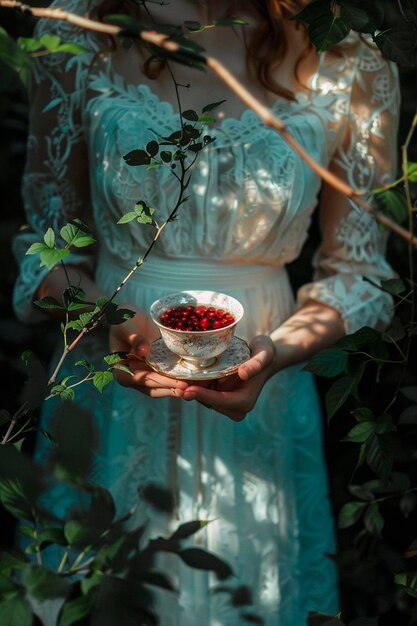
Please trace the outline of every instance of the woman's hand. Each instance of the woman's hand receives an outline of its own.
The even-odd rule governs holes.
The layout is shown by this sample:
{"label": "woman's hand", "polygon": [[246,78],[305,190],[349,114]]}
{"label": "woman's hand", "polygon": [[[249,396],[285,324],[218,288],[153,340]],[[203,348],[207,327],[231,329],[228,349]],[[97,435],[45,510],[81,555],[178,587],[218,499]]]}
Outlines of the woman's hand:
{"label": "woman's hand", "polygon": [[144,362],[144,358],[151,348],[152,341],[159,338],[159,331],[146,314],[142,311],[130,305],[126,305],[126,308],[136,311],[136,315],[122,324],[111,326],[109,340],[111,352],[123,351],[128,353],[127,364],[133,375],[116,369],[114,371],[115,378],[121,385],[135,389],[153,398],[172,397],[182,397],[184,391],[188,386],[186,382],[166,377],[154,371]]}
{"label": "woman's hand", "polygon": [[184,400],[196,400],[235,421],[240,421],[244,419],[247,413],[253,409],[264,384],[275,372],[275,366],[274,362],[275,350],[272,340],[267,336],[258,336],[250,343],[251,353],[251,358],[239,367],[237,374],[216,381],[216,389],[212,389],[195,384],[191,384],[183,393]]}

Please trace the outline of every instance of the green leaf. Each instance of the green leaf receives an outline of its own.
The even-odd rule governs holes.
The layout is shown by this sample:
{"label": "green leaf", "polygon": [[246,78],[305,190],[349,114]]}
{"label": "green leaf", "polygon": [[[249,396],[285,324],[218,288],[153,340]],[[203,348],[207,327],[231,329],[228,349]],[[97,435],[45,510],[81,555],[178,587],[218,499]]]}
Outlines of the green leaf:
{"label": "green leaf", "polygon": [[27,499],[24,490],[22,482],[16,479],[10,479],[2,478],[0,481],[0,501],[6,510],[17,518],[33,521],[34,517],[33,502]]}
{"label": "green leaf", "polygon": [[202,113],[206,113],[211,111],[217,108],[227,101],[225,99],[223,100],[205,105],[202,110]]}
{"label": "green leaf", "polygon": [[147,165],[151,162],[151,158],[148,153],[143,150],[133,150],[122,157],[129,166],[136,166]]}
{"label": "green leaf", "polygon": [[34,304],[39,307],[43,309],[52,309],[65,310],[65,307],[64,307],[54,298],[50,296],[47,296],[39,300],[34,301]]}
{"label": "green leaf", "polygon": [[200,152],[203,148],[203,144],[200,142],[196,142],[198,143],[193,143],[188,146],[187,149],[195,153],[196,153]]}
{"label": "green leaf", "polygon": [[407,165],[407,174],[409,181],[413,183],[417,182],[417,163],[413,162],[408,162]]}
{"label": "green leaf", "polygon": [[82,330],[84,326],[82,322],[79,320],[72,320],[65,325],[65,329],[67,330],[71,329],[76,331],[80,331]]}
{"label": "green leaf", "polygon": [[52,228],[48,228],[44,236],[44,241],[47,247],[52,249],[53,247],[54,249],[55,241],[55,234]]}
{"label": "green leaf", "polygon": [[405,588],[405,590],[411,597],[417,598],[417,572],[403,572],[405,573],[400,573],[396,575],[394,579],[396,584]]}
{"label": "green leaf", "polygon": [[89,603],[85,595],[80,595],[79,597],[66,601],[62,607],[58,617],[57,626],[71,626],[78,623],[85,618],[87,618],[90,613]]}
{"label": "green leaf", "polygon": [[40,253],[46,250],[48,250],[48,246],[47,246],[43,243],[38,242],[31,245],[25,254],[28,255]]}
{"label": "green leaf", "polygon": [[345,626],[343,622],[337,617],[326,614],[319,612],[310,612],[308,615],[307,626]]}
{"label": "green leaf", "polygon": [[155,484],[149,483],[140,489],[140,498],[152,506],[157,511],[164,513],[172,514],[174,510],[175,506],[174,498],[172,493],[170,490]]}
{"label": "green leaf", "polygon": [[345,376],[335,381],[327,393],[325,402],[329,421],[340,408],[341,408],[348,398],[356,388],[357,382],[354,376]]}
{"label": "green leaf", "polygon": [[44,46],[43,45],[39,39],[32,38],[26,37],[20,37],[17,39],[17,43],[19,47],[27,52],[33,52],[38,50],[42,48]]}
{"label": "green leaf", "polygon": [[85,301],[85,293],[82,289],[72,286],[64,290],[63,299],[67,311],[73,311],[81,309],[86,308],[87,304]]}
{"label": "green leaf", "polygon": [[146,150],[149,155],[149,156],[154,157],[158,154],[159,150],[159,145],[155,140],[151,140],[146,146]]}
{"label": "green leaf", "polygon": [[383,290],[388,292],[394,295],[398,295],[402,293],[407,289],[404,283],[401,279],[389,279],[381,281],[381,286]]}
{"label": "green leaf", "polygon": [[182,550],[178,552],[179,557],[191,568],[214,572],[219,580],[224,580],[231,577],[233,572],[229,565],[216,556],[201,549],[197,548],[187,548],[189,549]]}
{"label": "green leaf", "polygon": [[375,474],[383,479],[385,483],[387,482],[392,470],[392,468],[394,457],[394,451],[392,437],[388,434],[383,434],[381,435],[375,434],[367,441],[367,450],[366,461]]}
{"label": "green leaf", "polygon": [[322,14],[309,24],[308,30],[309,38],[316,48],[318,53],[321,53],[327,50],[343,40],[349,33],[350,29],[349,25],[343,21],[340,17],[337,17],[330,12]]}
{"label": "green leaf", "polygon": [[323,15],[328,15],[330,13],[329,0],[317,0],[314,2],[310,2],[304,7],[302,11],[295,15],[292,19],[305,22],[309,24],[316,20],[319,17]]}
{"label": "green leaf", "polygon": [[160,156],[163,162],[168,163],[171,161],[172,157],[172,153],[168,151],[161,151]]}
{"label": "green leaf", "polygon": [[381,210],[389,217],[399,224],[403,223],[408,215],[407,205],[404,192],[397,189],[389,189],[375,193],[374,196],[378,203]]}
{"label": "green leaf", "polygon": [[183,540],[193,535],[203,528],[207,526],[210,522],[205,520],[194,520],[196,521],[187,522],[180,525],[170,538],[176,540]]}
{"label": "green leaf", "polygon": [[111,325],[118,325],[123,323],[127,320],[132,318],[137,314],[132,310],[121,308],[117,308],[117,305],[115,303],[111,303],[106,309],[104,313],[107,322]]}
{"label": "green leaf", "polygon": [[60,234],[62,238],[69,246],[74,246],[78,248],[86,247],[96,242],[96,239],[86,232],[76,223],[72,222],[67,224],[61,229]]}
{"label": "green leaf", "polygon": [[130,15],[124,14],[109,14],[111,15],[106,15],[103,19],[104,22],[120,26],[122,30],[121,34],[125,36],[135,38],[133,39],[138,39],[142,30],[144,30],[144,27],[140,21]]}
{"label": "green leaf", "polygon": [[[349,5],[345,6],[342,5],[340,11],[340,16],[342,20],[352,28],[357,31],[364,32],[368,32],[365,30],[369,25],[370,21],[366,11],[357,7]],[[370,32],[374,32],[373,28]]]}
{"label": "green leaf", "polygon": [[43,47],[52,52],[56,50],[60,45],[61,44],[61,40],[59,36],[49,34],[45,33],[47,34],[42,35],[40,39],[40,41]]}
{"label": "green leaf", "polygon": [[117,222],[117,224],[124,224],[132,221],[136,219],[137,217],[136,213],[134,212],[128,212],[120,218]]}
{"label": "green leaf", "polygon": [[184,20],[184,26],[189,30],[193,32],[196,32],[201,31],[206,29],[206,26],[202,25],[197,21],[186,20],[185,22]]}
{"label": "green leaf", "polygon": [[55,528],[45,528],[38,531],[37,536],[37,541],[39,545],[48,544],[54,544],[62,546],[67,546],[67,541],[64,532],[61,528],[53,527]]}
{"label": "green leaf", "polygon": [[31,607],[26,599],[19,592],[15,592],[4,597],[0,603],[0,624],[3,626],[32,626],[33,618]]}
{"label": "green leaf", "polygon": [[119,351],[117,352],[111,353],[103,357],[105,362],[110,366],[111,366],[124,360],[128,357],[126,352]]}
{"label": "green leaf", "polygon": [[5,595],[15,592],[19,590],[19,586],[11,577],[4,574],[0,574],[0,598],[4,598]]}
{"label": "green leaf", "polygon": [[405,519],[409,518],[411,513],[415,510],[417,503],[417,496],[413,493],[405,493],[400,499],[399,503],[399,507]]}
{"label": "green leaf", "polygon": [[86,535],[86,528],[85,524],[79,520],[70,520],[65,523],[64,530],[64,535],[66,540],[70,546],[74,546],[78,545],[83,542]]}
{"label": "green leaf", "polygon": [[323,377],[334,377],[346,371],[347,360],[347,356],[346,352],[338,348],[330,348],[322,351],[313,357],[304,368],[305,369]]}
{"label": "green leaf", "polygon": [[343,529],[350,527],[358,521],[368,505],[366,502],[349,502],[344,504],[339,514],[338,519],[338,528]]}
{"label": "green leaf", "polygon": [[66,400],[73,401],[75,397],[75,393],[73,389],[71,388],[66,387],[60,391],[59,395],[61,400]]}
{"label": "green leaf", "polygon": [[375,344],[381,341],[382,336],[381,332],[366,326],[360,329],[351,335],[347,335],[336,342],[337,347],[350,351],[359,351],[369,344]]}
{"label": "green leaf", "polygon": [[22,581],[29,593],[36,599],[42,601],[55,598],[63,597],[67,594],[69,586],[65,579],[51,571],[40,565],[27,565],[23,572]]}
{"label": "green leaf", "polygon": [[374,421],[370,422],[363,421],[353,427],[349,432],[343,439],[342,441],[351,442],[357,442],[361,443],[367,440],[375,431],[376,425]]}
{"label": "green leaf", "polygon": [[231,26],[240,25],[246,25],[249,23],[243,19],[239,18],[218,18],[213,20],[213,24],[216,26],[227,26],[227,27]]}
{"label": "green leaf", "polygon": [[18,527],[18,532],[24,536],[27,537],[32,540],[35,538],[36,533],[33,527],[24,526],[20,524]]}
{"label": "green leaf", "polygon": [[375,424],[375,432],[378,434],[382,434],[392,432],[396,430],[396,426],[393,423],[391,415],[387,414],[382,414],[378,419]]}
{"label": "green leaf", "polygon": [[384,526],[384,521],[379,511],[379,507],[375,502],[371,502],[368,506],[365,512],[364,517],[364,525],[368,532],[379,537],[381,536],[381,532]]}
{"label": "green leaf", "polygon": [[85,48],[75,43],[62,43],[57,47],[56,52],[72,54],[73,55],[77,55],[82,54],[89,51]]}
{"label": "green leaf", "polygon": [[369,408],[365,407],[360,407],[360,408],[352,410],[352,414],[358,422],[368,422],[375,421],[375,417],[374,414]]}
{"label": "green leaf", "polygon": [[196,122],[199,120],[199,116],[196,111],[192,110],[187,110],[182,113],[182,117],[187,120],[191,121]]}
{"label": "green leaf", "polygon": [[45,266],[49,269],[51,269],[64,258],[69,254],[69,250],[65,249],[60,250],[58,249],[50,249],[43,251],[40,255],[40,261],[41,259],[40,267]]}
{"label": "green leaf", "polygon": [[[81,325],[81,329],[87,326],[90,322],[94,315],[94,311],[89,311],[91,312],[85,312],[80,314],[78,320],[73,320],[76,322],[78,321]],[[71,322],[67,325],[69,326]]]}
{"label": "green leaf", "polygon": [[171,580],[164,574],[157,572],[149,571],[144,573],[143,579],[144,583],[164,589],[173,592],[178,593],[178,592]]}
{"label": "green leaf", "polygon": [[398,26],[381,32],[374,36],[373,40],[380,49],[384,57],[406,67],[416,67],[417,36],[415,28],[411,26]]}
{"label": "green leaf", "polygon": [[357,498],[367,501],[373,500],[375,496],[373,492],[364,485],[349,485],[349,490],[351,494]]}
{"label": "green leaf", "polygon": [[[26,86],[29,80],[31,65],[31,61],[30,57],[14,40],[7,32],[4,28],[0,28],[0,54],[1,64],[17,75],[23,84]],[[7,87],[7,81],[6,84],[1,86],[2,88]]]}
{"label": "green leaf", "polygon": [[21,552],[13,551],[9,550],[8,552],[0,552],[0,572],[3,574],[10,575],[15,571],[19,571],[25,566],[28,561],[27,557]]}
{"label": "green leaf", "polygon": [[85,359],[81,359],[75,363],[75,366],[82,366],[86,368],[89,372],[93,372],[95,368],[95,366],[91,363]]}
{"label": "green leaf", "polygon": [[107,371],[102,371],[104,372],[97,372],[94,377],[93,379],[93,383],[100,393],[101,393],[104,387],[110,383],[113,379],[113,375],[111,372]]}
{"label": "green leaf", "polygon": [[213,116],[211,116],[205,115],[207,116],[203,116],[198,119],[198,122],[202,124],[206,124],[213,123],[217,121],[217,118]]}
{"label": "green leaf", "polygon": [[264,619],[253,613],[240,613],[240,616],[243,621],[248,623],[255,624],[262,626],[265,624]]}

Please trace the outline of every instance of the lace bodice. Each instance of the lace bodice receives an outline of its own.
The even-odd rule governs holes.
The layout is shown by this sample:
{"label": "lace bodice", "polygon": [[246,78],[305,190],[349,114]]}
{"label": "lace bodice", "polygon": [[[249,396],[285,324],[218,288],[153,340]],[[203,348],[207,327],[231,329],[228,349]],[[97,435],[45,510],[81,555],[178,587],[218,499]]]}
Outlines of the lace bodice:
{"label": "lace bodice", "polygon": [[[143,252],[152,232],[145,227],[116,225],[117,220],[141,198],[156,209],[159,222],[168,215],[179,185],[168,168],[128,167],[122,156],[155,138],[154,132],[169,133],[178,128],[178,115],[171,104],[160,100],[148,84],[128,84],[113,68],[111,52],[99,53],[102,43],[91,33],[81,32],[68,24],[43,22],[38,25],[38,33],[52,30],[66,40],[76,41],[88,51],[78,56],[48,55],[36,62],[28,156],[23,192],[30,229],[18,236],[15,250],[21,261],[21,272],[15,295],[16,312],[25,320],[41,316],[31,305],[34,291],[45,273],[35,257],[23,256],[31,242],[38,241],[48,226],[58,227],[77,215],[95,224],[100,252],[129,267]],[[238,119],[226,118],[207,131],[216,140],[201,153],[194,166],[187,201],[181,208],[180,218],[169,225],[156,253],[169,258],[207,258],[231,263],[281,266],[297,257],[304,242],[322,182],[275,131],[266,128],[256,114],[246,109]],[[322,164],[330,167],[358,189],[369,190],[390,180],[395,170],[395,143],[398,108],[398,88],[394,69],[379,57],[379,53],[354,38],[336,54],[323,54],[317,72],[312,76],[309,88],[297,94],[295,103],[277,98],[272,109],[284,121],[295,138]],[[391,301],[387,295],[363,280],[363,275],[376,280],[393,275],[384,258],[385,236],[371,217],[335,191],[325,187],[321,201],[323,240],[314,260],[315,279],[299,291],[299,304],[314,298],[340,310],[349,332],[365,324],[375,326],[389,322]],[[70,0],[64,8],[86,14],[87,0]],[[94,265],[94,255],[70,257],[68,262]]]}

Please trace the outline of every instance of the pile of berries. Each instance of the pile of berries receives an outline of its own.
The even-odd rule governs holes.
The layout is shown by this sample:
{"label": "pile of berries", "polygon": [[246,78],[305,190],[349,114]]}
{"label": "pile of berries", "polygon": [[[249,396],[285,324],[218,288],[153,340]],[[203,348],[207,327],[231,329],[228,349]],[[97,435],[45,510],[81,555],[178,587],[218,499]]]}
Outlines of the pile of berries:
{"label": "pile of berries", "polygon": [[222,309],[203,305],[190,305],[171,308],[166,309],[160,317],[161,324],[169,328],[186,331],[203,331],[219,329],[228,326],[234,322],[235,318],[228,312]]}

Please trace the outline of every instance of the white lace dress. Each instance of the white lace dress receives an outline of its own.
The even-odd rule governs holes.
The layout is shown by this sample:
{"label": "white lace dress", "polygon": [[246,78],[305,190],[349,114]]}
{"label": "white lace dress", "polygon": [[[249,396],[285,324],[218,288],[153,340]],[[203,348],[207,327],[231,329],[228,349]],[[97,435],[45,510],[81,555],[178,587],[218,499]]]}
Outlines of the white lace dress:
{"label": "white lace dress", "polygon": [[[156,401],[116,385],[109,385],[101,396],[92,387],[81,387],[76,399],[95,413],[100,435],[92,478],[111,489],[121,513],[139,503],[139,519],[152,518],[152,513],[138,498],[138,487],[151,482],[172,487],[179,495],[179,520],[214,519],[194,541],[230,562],[236,574],[235,581],[251,586],[255,612],[263,616],[266,626],[303,626],[309,609],[333,613],[338,607],[335,566],[327,555],[335,552],[333,525],[323,458],[321,415],[313,381],[299,366],[284,371],[268,381],[255,408],[242,423],[235,423],[195,402],[166,399]],[[246,314],[236,334],[248,340],[259,334],[270,334],[306,300],[316,299],[340,310],[349,333],[366,324],[375,327],[388,323],[392,306],[388,296],[362,279],[366,276],[376,280],[393,275],[384,258],[385,237],[372,218],[335,192],[324,189],[322,199],[323,244],[314,259],[315,281],[302,287],[295,303],[284,265],[299,256],[322,183],[275,131],[266,128],[253,112],[246,110],[239,119],[224,119],[208,132],[216,139],[196,160],[187,202],[181,209],[181,218],[170,224],[150,260],[124,288],[123,300],[147,309],[156,298],[183,289],[212,289],[228,293],[242,301]],[[15,292],[16,313],[27,322],[43,317],[32,305],[33,294],[45,274],[36,257],[23,255],[32,242],[40,241],[48,225],[57,229],[70,218],[93,216],[99,243],[94,254],[71,257],[69,262],[89,265],[100,288],[110,293],[144,250],[151,234],[147,228],[115,225],[140,197],[156,208],[161,219],[169,213],[178,185],[168,170],[127,166],[122,156],[154,139],[154,129],[164,135],[178,128],[178,117],[171,104],[161,101],[147,84],[127,84],[112,68],[112,53],[93,57],[98,45],[92,36],[56,22],[52,30],[66,40],[77,41],[91,51],[78,57],[47,55],[39,61],[23,195],[31,228],[18,235],[15,248],[22,267]],[[293,103],[277,98],[273,109],[312,156],[356,186],[367,190],[391,180],[394,164],[398,92],[395,72],[375,51],[356,41],[335,56],[324,55],[310,85]],[[181,592],[178,599],[167,592],[157,608],[163,626],[237,626],[242,621],[221,595],[209,593],[216,581],[204,573],[179,565],[175,572]],[[90,336],[74,357],[93,359],[108,351],[102,336]],[[51,494],[51,507],[61,513],[69,504],[63,492]],[[64,7],[86,14],[86,2],[73,0]],[[42,23],[37,34],[51,28],[50,24]],[[69,363],[63,375],[74,369]]]}

